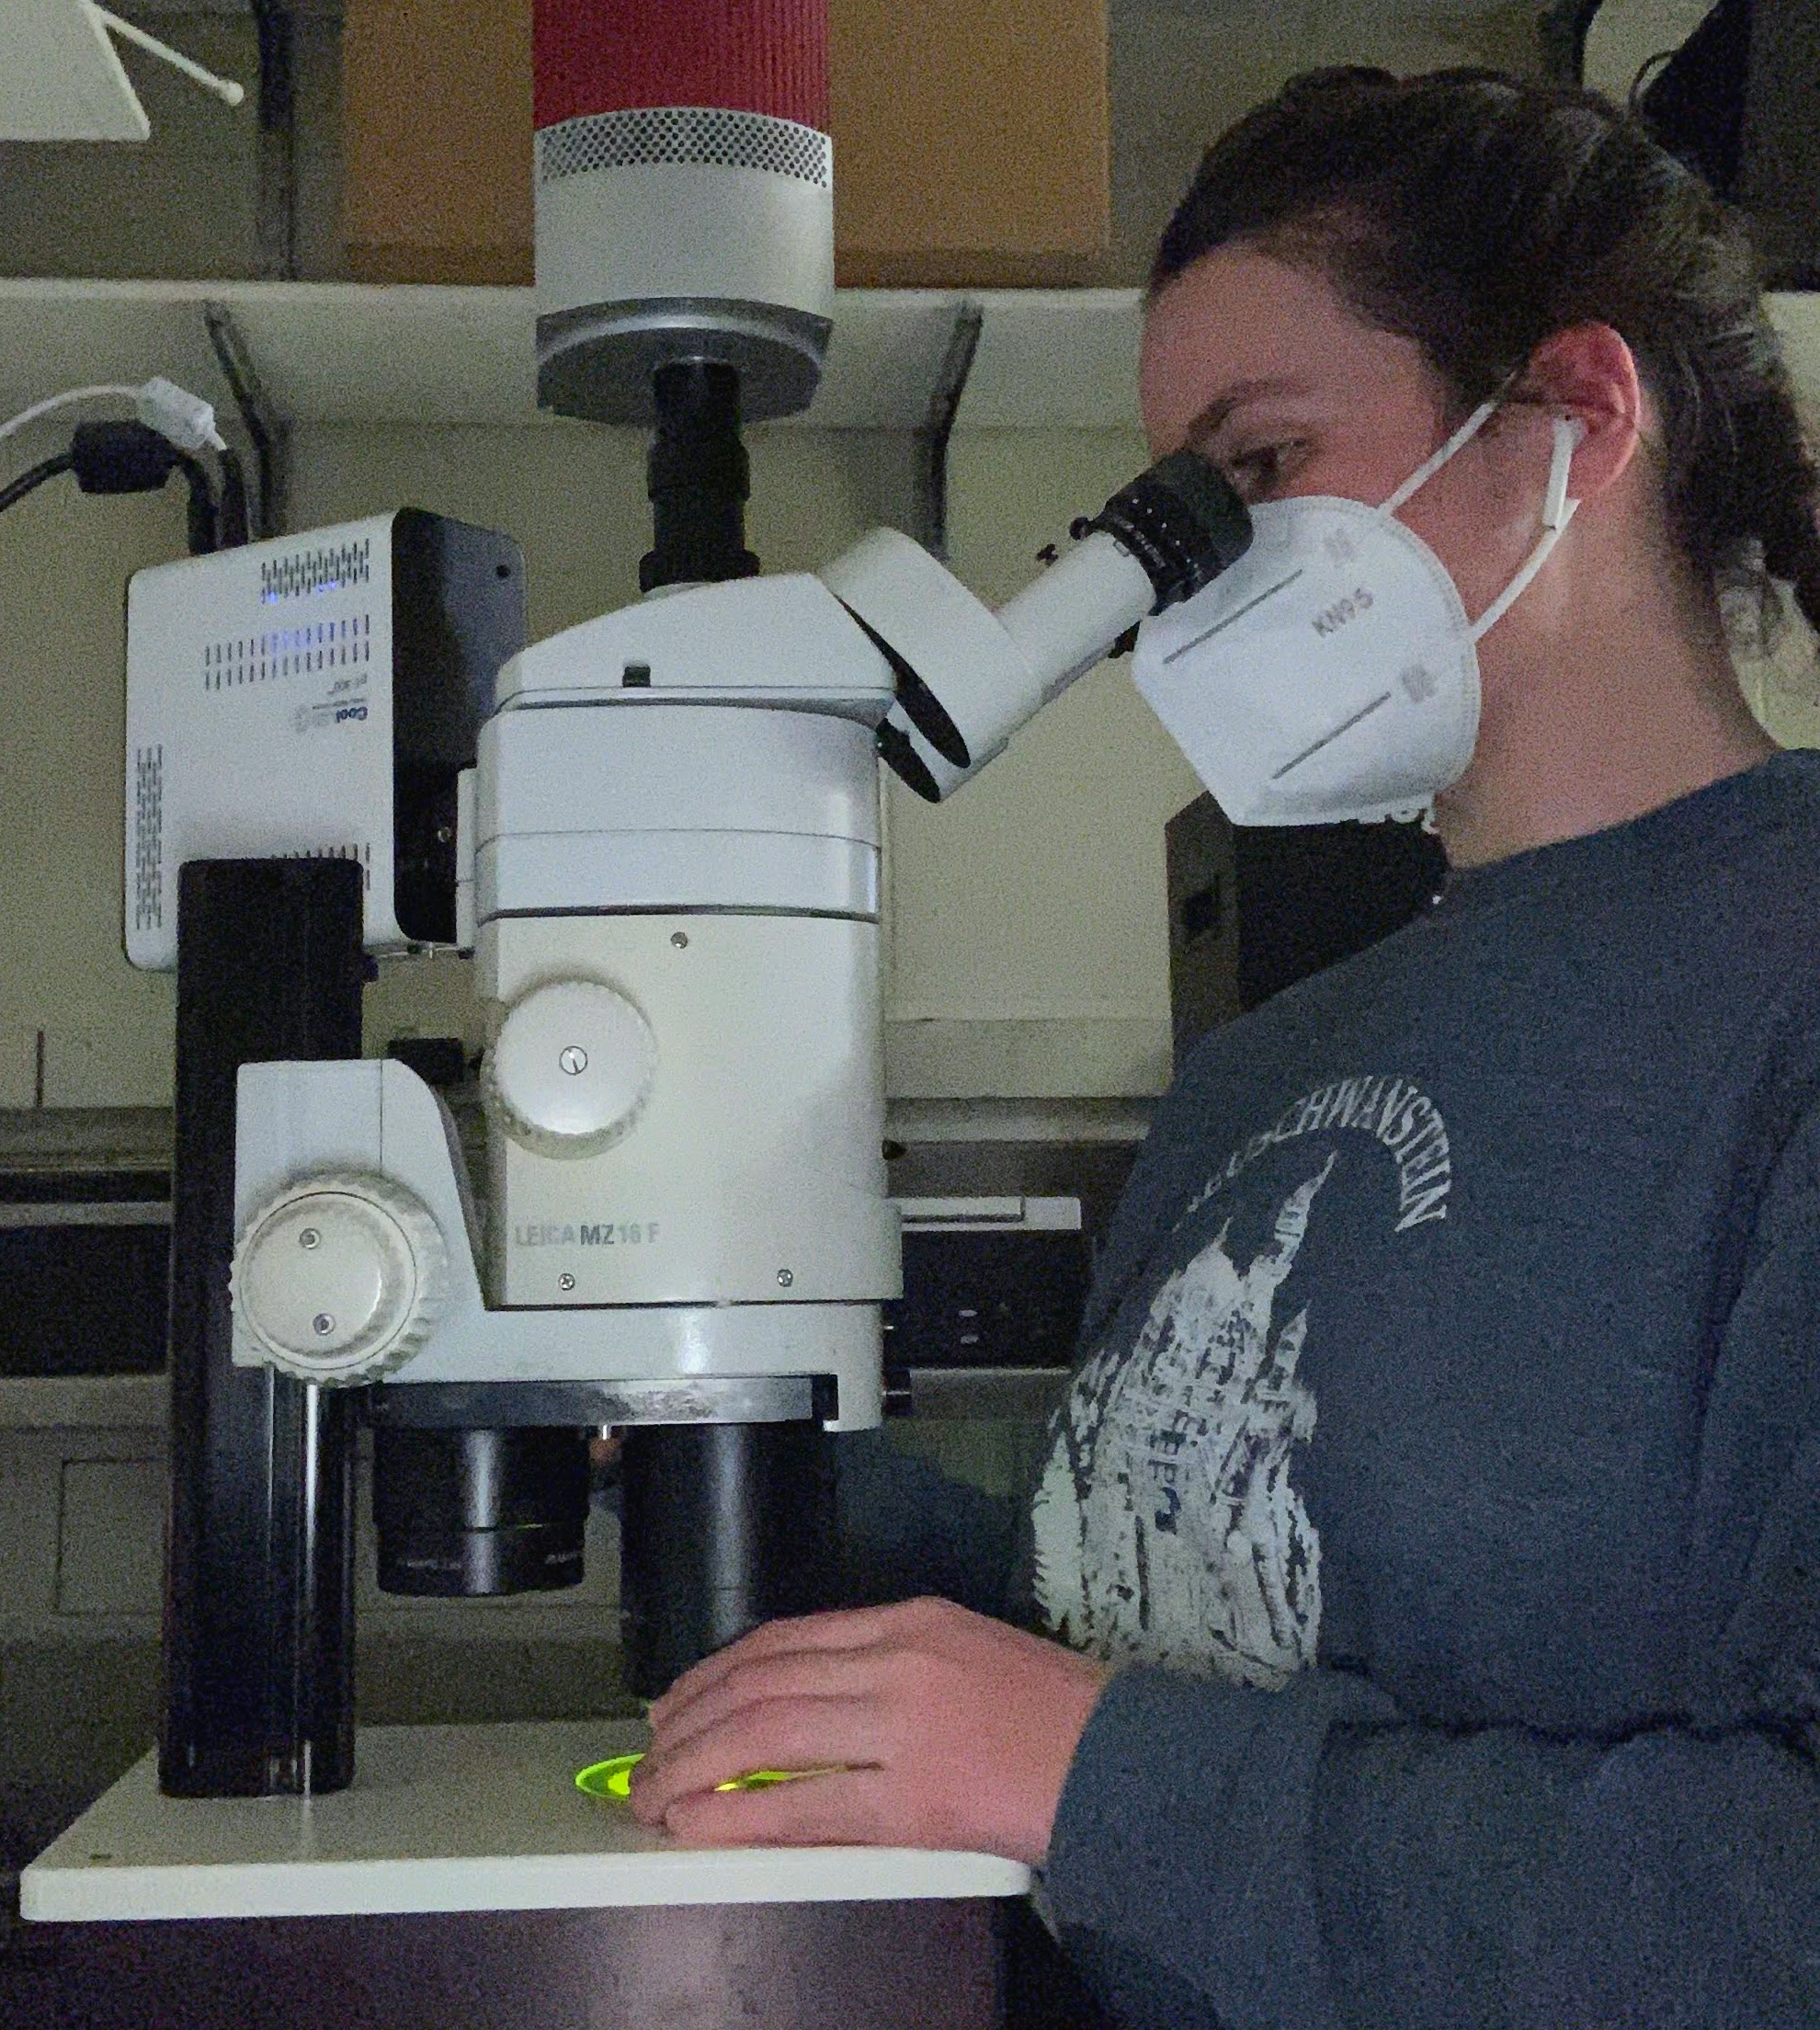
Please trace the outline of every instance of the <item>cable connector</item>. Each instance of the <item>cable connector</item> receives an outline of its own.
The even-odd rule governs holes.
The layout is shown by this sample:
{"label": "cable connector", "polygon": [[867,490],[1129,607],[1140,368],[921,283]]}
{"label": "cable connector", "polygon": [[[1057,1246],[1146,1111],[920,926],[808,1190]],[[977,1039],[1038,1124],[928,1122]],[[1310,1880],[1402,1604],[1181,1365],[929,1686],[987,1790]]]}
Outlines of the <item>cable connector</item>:
{"label": "cable connector", "polygon": [[134,391],[135,407],[140,420],[162,435],[181,450],[193,452],[207,446],[219,451],[226,447],[218,430],[212,405],[163,377],[154,377]]}
{"label": "cable connector", "polygon": [[124,495],[162,489],[184,455],[166,436],[140,422],[122,420],[81,424],[74,432],[70,450],[70,468],[82,492],[92,495]]}
{"label": "cable connector", "polygon": [[174,471],[182,471],[188,486],[188,542],[191,555],[211,553],[219,546],[220,529],[217,504],[206,468],[192,454],[181,450],[165,434],[135,419],[84,424],[74,433],[68,464],[84,494],[119,495],[154,491],[162,487]]}

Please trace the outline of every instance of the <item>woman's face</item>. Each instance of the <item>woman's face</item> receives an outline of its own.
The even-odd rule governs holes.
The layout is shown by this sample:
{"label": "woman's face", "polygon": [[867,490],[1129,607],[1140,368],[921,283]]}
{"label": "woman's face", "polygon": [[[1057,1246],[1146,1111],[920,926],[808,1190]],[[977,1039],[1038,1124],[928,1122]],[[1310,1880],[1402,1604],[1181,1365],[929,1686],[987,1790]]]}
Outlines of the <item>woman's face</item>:
{"label": "woman's face", "polygon": [[[1203,256],[1161,291],[1146,316],[1139,378],[1143,413],[1154,456],[1192,447],[1225,473],[1247,502],[1323,494],[1377,503],[1391,494],[1443,440],[1450,423],[1440,385],[1412,340],[1370,327],[1350,312],[1324,277],[1238,244]],[[1551,450],[1551,428],[1541,410],[1504,409],[1398,512],[1447,565],[1473,617],[1507,585],[1536,541]],[[1488,684],[1519,642],[1526,598],[1486,639],[1481,663]]]}

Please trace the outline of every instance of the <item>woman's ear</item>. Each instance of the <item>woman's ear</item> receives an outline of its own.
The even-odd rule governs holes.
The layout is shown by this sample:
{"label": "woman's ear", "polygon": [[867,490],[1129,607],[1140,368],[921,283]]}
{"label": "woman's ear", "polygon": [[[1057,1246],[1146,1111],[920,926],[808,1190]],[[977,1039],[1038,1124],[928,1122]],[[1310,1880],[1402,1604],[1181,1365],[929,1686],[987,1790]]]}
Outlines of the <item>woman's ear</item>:
{"label": "woman's ear", "polygon": [[1608,324],[1586,323],[1557,332],[1537,348],[1520,382],[1524,401],[1564,414],[1581,426],[1582,435],[1573,457],[1569,495],[1583,501],[1595,499],[1624,474],[1635,452],[1645,423],[1645,397],[1632,352],[1621,335]]}

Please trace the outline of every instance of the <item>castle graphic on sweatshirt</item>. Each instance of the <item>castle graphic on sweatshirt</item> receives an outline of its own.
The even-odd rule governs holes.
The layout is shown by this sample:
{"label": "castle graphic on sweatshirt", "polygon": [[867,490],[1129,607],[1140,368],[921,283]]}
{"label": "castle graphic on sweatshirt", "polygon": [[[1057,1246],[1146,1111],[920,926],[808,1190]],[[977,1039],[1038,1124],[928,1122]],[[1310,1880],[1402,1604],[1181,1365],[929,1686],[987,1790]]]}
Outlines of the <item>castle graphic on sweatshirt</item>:
{"label": "castle graphic on sweatshirt", "polygon": [[1302,1246],[1313,1204],[1334,1168],[1333,1155],[1279,1209],[1268,1241],[1242,1271],[1229,1253],[1230,1222],[1157,1292],[1134,1345],[1102,1346],[1080,1369],[1033,1504],[1036,1602],[1052,1631],[1109,1659],[1187,1668],[1274,1690],[1315,1659],[1321,1608],[1318,1538],[1290,1477],[1293,1448],[1314,1432],[1316,1404],[1295,1373],[1309,1325],[1305,1308],[1279,1323],[1275,1300]]}

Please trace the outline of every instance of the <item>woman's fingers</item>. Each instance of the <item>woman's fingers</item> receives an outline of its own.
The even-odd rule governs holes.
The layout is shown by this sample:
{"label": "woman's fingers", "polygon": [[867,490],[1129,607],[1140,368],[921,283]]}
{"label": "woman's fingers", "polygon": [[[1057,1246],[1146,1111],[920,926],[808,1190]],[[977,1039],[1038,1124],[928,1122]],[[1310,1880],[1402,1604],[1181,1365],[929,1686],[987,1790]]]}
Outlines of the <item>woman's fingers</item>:
{"label": "woman's fingers", "polygon": [[745,1707],[768,1701],[796,1698],[863,1699],[870,1695],[879,1681],[879,1651],[875,1649],[796,1651],[748,1659],[736,1663],[703,1692],[683,1703],[666,1708],[654,1726],[653,1751],[666,1756]]}
{"label": "woman's fingers", "polygon": [[690,1846],[802,1845],[870,1845],[901,1843],[889,1816],[893,1805],[887,1777],[876,1770],[856,1768],[752,1791],[692,1793],[671,1807],[665,1820],[668,1831]]}
{"label": "woman's fingers", "polygon": [[821,1650],[861,1648],[884,1639],[900,1610],[894,1607],[860,1609],[776,1620],[766,1624],[695,1666],[650,1706],[653,1724],[658,1725],[670,1711],[700,1695],[745,1662],[793,1650]]}
{"label": "woman's fingers", "polygon": [[[822,1842],[966,1849],[1040,1862],[1047,1851],[1058,1798],[1080,1736],[1109,1675],[1103,1665],[946,1602],[929,1600],[767,1625],[693,1671],[654,1707],[654,1747],[631,1781],[636,1814],[688,1841],[713,1843]],[[833,1770],[750,1794],[716,1794],[719,1784],[761,1770]]]}
{"label": "woman's fingers", "polygon": [[[664,1820],[679,1800],[700,1792],[713,1793],[719,1785],[759,1770],[792,1770],[831,1765],[856,1767],[876,1763],[883,1751],[878,1717],[870,1705],[847,1699],[779,1698],[741,1707],[669,1752],[654,1750],[635,1768],[630,1797],[636,1816],[649,1825]],[[769,1786],[788,1790],[796,1784]]]}

